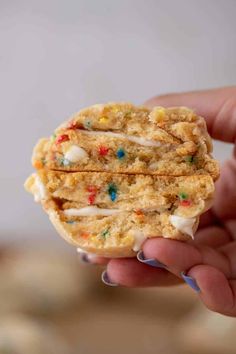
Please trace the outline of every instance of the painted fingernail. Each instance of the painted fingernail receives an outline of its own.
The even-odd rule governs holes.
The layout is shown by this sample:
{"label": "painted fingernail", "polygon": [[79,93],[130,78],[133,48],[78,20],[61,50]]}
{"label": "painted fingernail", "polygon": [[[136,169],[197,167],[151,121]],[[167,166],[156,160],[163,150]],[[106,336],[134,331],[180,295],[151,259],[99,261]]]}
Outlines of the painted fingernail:
{"label": "painted fingernail", "polygon": [[137,258],[140,262],[150,266],[158,268],[167,269],[167,266],[164,264],[153,258],[147,259],[146,259],[142,250],[140,250],[137,254]]}
{"label": "painted fingernail", "polygon": [[101,278],[103,283],[109,286],[113,286],[114,287],[119,285],[110,281],[112,280],[110,280],[106,270],[102,272]]}
{"label": "painted fingernail", "polygon": [[88,257],[87,253],[80,253],[79,256],[81,262],[87,264],[91,263],[90,262],[89,258]]}
{"label": "painted fingernail", "polygon": [[195,279],[190,276],[187,275],[183,272],[181,272],[181,276],[183,279],[194,291],[199,292],[200,292],[200,289]]}

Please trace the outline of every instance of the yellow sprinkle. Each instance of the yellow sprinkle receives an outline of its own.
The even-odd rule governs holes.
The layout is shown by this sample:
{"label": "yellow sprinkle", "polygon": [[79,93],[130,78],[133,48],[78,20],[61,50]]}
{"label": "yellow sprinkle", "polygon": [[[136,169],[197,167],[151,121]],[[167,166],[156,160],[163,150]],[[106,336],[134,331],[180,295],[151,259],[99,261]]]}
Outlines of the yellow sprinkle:
{"label": "yellow sprinkle", "polygon": [[118,107],[114,107],[110,110],[114,113],[118,113],[119,112],[119,108]]}
{"label": "yellow sprinkle", "polygon": [[165,109],[161,107],[156,111],[157,117],[158,118],[163,118],[165,115]]}
{"label": "yellow sprinkle", "polygon": [[108,123],[106,122],[110,119],[108,117],[102,116],[103,117],[99,118],[99,122],[102,123]]}

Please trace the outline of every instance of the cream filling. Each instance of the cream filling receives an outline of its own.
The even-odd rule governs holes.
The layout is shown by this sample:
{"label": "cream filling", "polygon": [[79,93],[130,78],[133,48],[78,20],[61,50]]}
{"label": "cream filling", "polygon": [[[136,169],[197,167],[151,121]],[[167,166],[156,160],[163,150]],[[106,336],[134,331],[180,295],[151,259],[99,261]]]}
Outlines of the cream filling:
{"label": "cream filling", "polygon": [[132,247],[133,251],[138,252],[141,248],[142,245],[147,238],[142,231],[137,230],[132,234],[134,238],[134,243]]}
{"label": "cream filling", "polygon": [[76,145],[72,145],[67,151],[64,156],[65,159],[73,163],[75,163],[83,159],[88,157],[88,155],[86,151],[82,148]]}
{"label": "cream filling", "polygon": [[117,214],[121,212],[121,210],[117,209],[105,209],[99,208],[95,206],[87,206],[89,207],[79,208],[81,209],[76,208],[72,208],[70,209],[64,210],[64,214],[67,216],[109,216]]}
{"label": "cream filling", "polygon": [[76,129],[79,131],[86,134],[91,135],[99,135],[117,138],[126,139],[130,141],[138,144],[143,146],[152,147],[157,147],[161,146],[161,142],[150,140],[140,137],[133,136],[121,133],[117,133],[104,131],[87,131],[80,129]]}
{"label": "cream filling", "polygon": [[44,199],[44,200],[47,199],[47,192],[40,178],[37,174],[35,174],[34,179],[34,198],[35,202],[38,202]]}
{"label": "cream filling", "polygon": [[169,219],[171,224],[178,230],[194,238],[193,231],[193,227],[196,221],[196,218],[186,218],[175,215],[170,215]]}
{"label": "cream filling", "polygon": [[[112,209],[100,208],[96,206],[86,206],[88,207],[80,208],[73,208],[67,209],[63,211],[66,216],[98,216],[96,215],[103,216],[109,216],[117,214],[123,212],[131,212],[134,210],[132,209],[128,210],[122,209]],[[157,211],[160,212],[159,209],[155,208],[142,208],[144,209],[140,209],[144,212],[153,212]]]}

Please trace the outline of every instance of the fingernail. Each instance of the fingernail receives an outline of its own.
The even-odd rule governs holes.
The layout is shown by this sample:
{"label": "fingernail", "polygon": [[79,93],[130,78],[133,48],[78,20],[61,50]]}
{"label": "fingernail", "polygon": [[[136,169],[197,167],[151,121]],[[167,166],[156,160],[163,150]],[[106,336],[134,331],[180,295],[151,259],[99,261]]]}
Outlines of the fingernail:
{"label": "fingernail", "polygon": [[113,286],[114,287],[119,285],[110,281],[112,280],[110,280],[106,270],[102,272],[101,278],[103,283],[109,286]]}
{"label": "fingernail", "polygon": [[153,258],[147,259],[146,259],[142,250],[140,250],[137,254],[137,258],[140,262],[150,266],[158,268],[167,269],[167,266],[164,264]]}
{"label": "fingernail", "polygon": [[79,256],[81,262],[87,264],[91,263],[90,262],[89,258],[88,257],[87,253],[80,253]]}
{"label": "fingernail", "polygon": [[199,292],[200,292],[200,289],[195,279],[190,276],[187,275],[183,272],[181,272],[181,276],[183,279],[194,291]]}

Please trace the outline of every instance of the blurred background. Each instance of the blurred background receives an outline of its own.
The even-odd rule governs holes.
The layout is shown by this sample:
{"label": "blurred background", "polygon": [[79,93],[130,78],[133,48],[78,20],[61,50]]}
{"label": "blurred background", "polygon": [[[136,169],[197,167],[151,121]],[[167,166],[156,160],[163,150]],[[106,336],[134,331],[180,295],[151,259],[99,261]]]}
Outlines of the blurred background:
{"label": "blurred background", "polygon": [[[0,256],[0,354],[109,353],[179,353],[234,353],[236,323],[234,319],[211,313],[200,306],[195,295],[187,288],[133,290],[129,289],[108,289],[100,283],[101,269],[80,264],[74,249],[59,238],[41,209],[23,189],[23,182],[32,169],[30,162],[32,148],[39,137],[50,135],[54,128],[74,112],[88,105],[110,101],[129,101],[139,104],[152,96],[169,92],[202,89],[232,85],[236,84],[236,26],[235,22],[236,0],[118,0],[0,0],[0,90],[1,152],[0,187],[2,211],[0,215],[0,245],[2,250]],[[222,163],[230,154],[233,146],[215,142],[215,155]]]}

